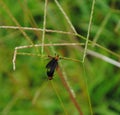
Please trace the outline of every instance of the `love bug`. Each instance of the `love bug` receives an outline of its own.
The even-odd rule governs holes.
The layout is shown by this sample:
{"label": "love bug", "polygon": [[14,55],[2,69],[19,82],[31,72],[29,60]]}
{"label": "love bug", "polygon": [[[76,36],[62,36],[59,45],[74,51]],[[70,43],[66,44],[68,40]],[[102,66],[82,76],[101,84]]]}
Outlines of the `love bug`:
{"label": "love bug", "polygon": [[56,68],[57,70],[58,66],[59,55],[55,55],[57,56],[55,57],[48,56],[52,58],[48,63],[46,66],[47,70],[47,75],[49,80],[52,80],[53,78],[53,76]]}

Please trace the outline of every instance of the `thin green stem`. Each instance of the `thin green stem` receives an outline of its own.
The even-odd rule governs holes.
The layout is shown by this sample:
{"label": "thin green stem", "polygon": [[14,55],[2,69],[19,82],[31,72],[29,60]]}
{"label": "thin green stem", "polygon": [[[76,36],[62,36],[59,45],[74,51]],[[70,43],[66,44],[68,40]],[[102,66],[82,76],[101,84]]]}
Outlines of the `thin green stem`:
{"label": "thin green stem", "polygon": [[62,100],[56,88],[54,82],[53,84],[53,80],[51,80],[51,83],[54,90],[59,100],[62,107],[64,111],[65,115],[68,115],[64,105]]}
{"label": "thin green stem", "polygon": [[95,0],[93,0],[92,5],[92,7],[90,17],[88,28],[87,36],[85,46],[83,57],[83,58],[82,62],[83,60],[83,64],[86,56],[87,48],[89,40],[90,33],[92,22],[93,15],[95,3]]}
{"label": "thin green stem", "polygon": [[[93,115],[93,113],[91,101],[89,93],[87,80],[86,77],[84,77],[85,83],[85,88],[86,86],[85,90],[86,88],[87,99],[88,97],[88,102],[90,110],[91,115]],[[83,66],[84,72],[84,76],[87,76],[86,75],[86,71],[85,70],[84,63],[82,64]]]}
{"label": "thin green stem", "polygon": [[40,96],[41,93],[42,95],[42,91],[45,90],[46,86],[47,86],[48,82],[46,83],[45,81],[44,84],[37,89],[32,100],[32,104],[35,105],[37,101]]}
{"label": "thin green stem", "polygon": [[49,1],[45,0],[44,13],[44,17],[43,28],[42,41],[41,54],[42,55],[43,55],[44,49],[44,43],[45,35],[46,23],[46,19],[47,7],[47,2]]}
{"label": "thin green stem", "polygon": [[98,39],[105,26],[108,21],[108,20],[110,17],[111,12],[109,12],[106,16],[102,23],[100,27],[93,40],[92,46],[94,47],[96,42],[97,42]]}
{"label": "thin green stem", "polygon": [[57,0],[55,0],[55,2],[58,7],[64,16],[71,28],[76,35],[77,33],[75,29],[67,15]]}
{"label": "thin green stem", "polygon": [[[106,48],[101,45],[100,45],[97,43],[95,43],[95,47],[96,46],[100,48],[113,55],[119,58],[120,58],[120,55]],[[86,38],[85,37],[78,34],[75,36],[79,36],[78,37],[83,39],[86,40]],[[92,44],[93,41],[89,40],[87,41],[90,41],[88,42]]]}

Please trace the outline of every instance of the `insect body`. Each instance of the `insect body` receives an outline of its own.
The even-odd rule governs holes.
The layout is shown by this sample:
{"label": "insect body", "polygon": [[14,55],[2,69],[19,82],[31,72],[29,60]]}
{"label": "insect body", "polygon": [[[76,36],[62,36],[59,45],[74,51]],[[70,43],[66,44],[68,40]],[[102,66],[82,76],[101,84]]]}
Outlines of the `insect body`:
{"label": "insect body", "polygon": [[58,65],[59,56],[57,55],[56,57],[52,57],[52,60],[46,65],[47,71],[47,75],[49,80],[52,80],[53,78],[54,73],[55,69],[59,66]]}

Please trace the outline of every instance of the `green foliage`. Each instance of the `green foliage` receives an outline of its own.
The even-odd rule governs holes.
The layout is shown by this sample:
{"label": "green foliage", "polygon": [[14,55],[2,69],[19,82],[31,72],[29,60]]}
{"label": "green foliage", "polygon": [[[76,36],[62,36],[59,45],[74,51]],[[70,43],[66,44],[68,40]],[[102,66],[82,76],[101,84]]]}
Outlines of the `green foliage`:
{"label": "green foliage", "polygon": [[[94,55],[87,55],[84,63],[76,62],[75,63],[74,59],[81,61],[83,57],[84,50],[84,46],[76,45],[70,46],[66,45],[62,46],[60,45],[66,43],[85,43],[88,32],[88,28],[90,16],[91,11],[92,1],[88,0],[76,0],[72,1],[68,0],[63,0],[59,1],[62,8],[67,15],[69,19],[67,20],[54,1],[48,0],[47,8],[46,25],[47,29],[64,31],[61,33],[57,32],[46,32],[45,37],[44,44],[58,43],[58,46],[45,46],[43,56],[37,56],[41,51],[41,47],[35,47],[24,49],[19,49],[18,52],[24,55],[18,55],[17,54],[16,61],[16,69],[17,70],[13,71],[12,66],[12,61],[15,47],[26,45],[31,45],[30,41],[31,40],[33,44],[42,44],[42,31],[28,30],[21,29],[27,34],[30,40],[23,34],[20,29],[6,28],[2,28],[2,26],[11,26],[18,27],[19,24],[22,27],[43,28],[44,14],[44,6],[45,2],[42,0],[21,0],[17,1],[11,0],[1,0],[0,3],[0,72],[0,114],[3,115],[54,115],[65,115],[66,112],[69,115],[78,115],[79,113],[76,108],[73,104],[68,92],[64,86],[57,72],[55,72],[53,78],[52,82],[48,80],[46,73],[46,65],[50,60],[47,55],[55,56],[55,53],[59,54],[61,58],[62,57],[66,57],[71,59],[59,59],[59,66],[62,68],[61,71],[66,74],[68,80],[72,89],[76,95],[76,100],[80,106],[82,111],[84,115],[92,114],[90,110],[90,103],[92,106],[92,110],[95,115],[120,115],[120,89],[119,85],[120,81],[120,70],[117,66],[107,62],[101,58],[99,59]],[[96,0],[95,5],[93,11],[93,17],[90,34],[89,41],[88,49],[89,49],[119,62],[120,58],[120,0]],[[74,33],[69,22],[70,20],[74,27],[78,34],[77,37]],[[70,32],[72,34],[65,34],[63,32]],[[33,55],[26,55],[24,53],[29,53]],[[97,45],[93,46],[94,41]],[[59,102],[61,98],[62,102]],[[82,35],[84,37],[79,37]],[[90,100],[88,99],[90,95]]]}

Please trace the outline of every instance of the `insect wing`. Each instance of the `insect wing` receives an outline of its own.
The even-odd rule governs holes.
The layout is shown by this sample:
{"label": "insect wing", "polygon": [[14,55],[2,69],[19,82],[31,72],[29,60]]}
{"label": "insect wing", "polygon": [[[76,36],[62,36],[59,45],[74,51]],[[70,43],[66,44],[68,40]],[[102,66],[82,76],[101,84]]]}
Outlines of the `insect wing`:
{"label": "insect wing", "polygon": [[55,69],[57,68],[58,64],[57,60],[55,61],[54,62],[51,66],[50,71],[54,73]]}
{"label": "insect wing", "polygon": [[58,65],[57,59],[56,61],[54,58],[46,65],[47,70],[47,74],[50,78],[50,75],[52,77],[56,68]]}
{"label": "insect wing", "polygon": [[52,64],[54,64],[56,60],[53,58],[46,66],[46,68],[52,68],[50,67],[54,65]]}
{"label": "insect wing", "polygon": [[53,69],[55,69],[58,65],[58,59],[57,61],[54,57],[46,66],[46,68]]}

